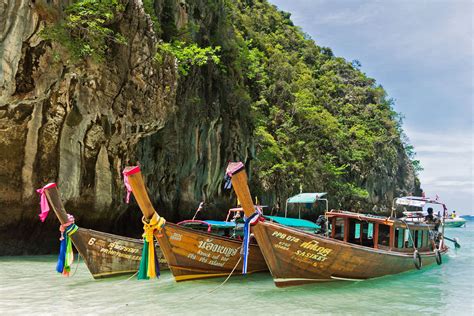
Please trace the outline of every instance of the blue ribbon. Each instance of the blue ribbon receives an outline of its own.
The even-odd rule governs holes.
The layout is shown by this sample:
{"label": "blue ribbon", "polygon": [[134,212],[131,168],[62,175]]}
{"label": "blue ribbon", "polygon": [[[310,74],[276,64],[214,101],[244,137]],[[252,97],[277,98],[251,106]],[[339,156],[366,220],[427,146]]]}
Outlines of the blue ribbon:
{"label": "blue ribbon", "polygon": [[60,241],[60,249],[56,270],[58,273],[62,273],[64,271],[65,265],[67,247],[70,236],[77,231],[79,227],[75,224],[73,223],[65,229],[64,234],[63,232],[63,237]]}
{"label": "blue ribbon", "polygon": [[249,217],[245,219],[244,228],[244,235],[241,253],[242,256],[243,254],[243,259],[242,274],[247,274],[248,255],[249,253],[250,232],[250,226],[252,219],[256,216],[260,215],[260,213],[257,209],[256,212]]}
{"label": "blue ribbon", "polygon": [[58,273],[62,273],[64,268],[65,259],[67,244],[67,239],[66,241],[67,236],[67,234],[60,242],[60,250],[59,254],[58,259],[56,270]]}
{"label": "blue ribbon", "polygon": [[229,190],[233,187],[232,186],[231,177],[226,174],[224,178],[225,183],[224,184],[224,189]]}

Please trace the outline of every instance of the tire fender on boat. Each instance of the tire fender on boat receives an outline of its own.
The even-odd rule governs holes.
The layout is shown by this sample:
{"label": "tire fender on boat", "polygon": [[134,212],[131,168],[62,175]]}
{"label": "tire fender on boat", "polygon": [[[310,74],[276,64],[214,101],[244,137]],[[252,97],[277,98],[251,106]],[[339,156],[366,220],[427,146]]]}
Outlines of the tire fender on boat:
{"label": "tire fender on boat", "polygon": [[416,269],[420,270],[422,267],[422,261],[421,256],[418,251],[419,250],[415,250],[413,254],[414,266],[415,264]]}
{"label": "tire fender on boat", "polygon": [[439,266],[440,265],[442,264],[442,257],[440,252],[439,249],[435,249],[434,254],[435,252],[435,256],[436,262]]}

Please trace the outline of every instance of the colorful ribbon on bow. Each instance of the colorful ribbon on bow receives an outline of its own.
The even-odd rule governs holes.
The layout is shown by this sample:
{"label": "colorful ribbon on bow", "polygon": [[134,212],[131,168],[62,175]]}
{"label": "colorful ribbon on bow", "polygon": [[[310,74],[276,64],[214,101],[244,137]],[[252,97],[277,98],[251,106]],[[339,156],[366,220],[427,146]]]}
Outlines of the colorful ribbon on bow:
{"label": "colorful ribbon on bow", "polygon": [[60,225],[59,229],[61,233],[60,242],[60,251],[59,255],[56,269],[58,273],[61,273],[65,276],[69,276],[72,264],[74,260],[74,254],[72,248],[71,236],[78,230],[78,226],[74,222],[74,217],[68,213],[68,222],[64,224]]}
{"label": "colorful ribbon on bow", "polygon": [[247,272],[248,260],[249,251],[250,235],[250,226],[256,222],[257,220],[258,222],[259,217],[262,213],[256,206],[256,210],[254,214],[247,218],[245,218],[243,238],[242,246],[241,250],[241,254],[243,257],[242,274],[246,274]]}
{"label": "colorful ribbon on bow", "polygon": [[57,185],[54,183],[50,183],[48,184],[42,188],[36,190],[36,192],[40,194],[40,202],[41,212],[39,215],[41,221],[44,222],[47,217],[50,210],[46,195],[46,190],[50,188],[54,187]]}
{"label": "colorful ribbon on bow", "polygon": [[154,232],[157,231],[159,232],[165,224],[165,219],[161,217],[155,212],[152,218],[147,222],[143,219],[142,221],[144,225],[144,245],[142,253],[138,275],[138,279],[145,279],[154,278],[160,275],[159,263],[156,254],[154,242]]}
{"label": "colorful ribbon on bow", "polygon": [[128,175],[127,171],[124,170],[123,172],[124,182],[125,188],[126,186],[127,193],[125,202],[128,204],[129,204],[131,192],[132,192],[132,188],[130,184],[129,185]]}

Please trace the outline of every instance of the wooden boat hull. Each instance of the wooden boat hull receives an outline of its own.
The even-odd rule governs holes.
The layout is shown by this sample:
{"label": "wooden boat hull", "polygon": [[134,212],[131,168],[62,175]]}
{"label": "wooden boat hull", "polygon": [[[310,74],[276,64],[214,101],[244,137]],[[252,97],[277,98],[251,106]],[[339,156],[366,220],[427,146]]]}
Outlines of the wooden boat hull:
{"label": "wooden boat hull", "polygon": [[[143,241],[140,239],[129,238],[88,229],[80,228],[71,236],[73,244],[86,263],[89,270],[95,279],[109,277],[126,274],[132,274],[138,272],[143,245]],[[55,183],[45,185],[45,194],[52,209],[62,225],[68,222],[68,215],[61,200],[59,191]],[[155,247],[158,260],[159,258],[160,269],[169,269],[159,247]]]}
{"label": "wooden boat hull", "polygon": [[[155,233],[165,258],[177,282],[198,279],[227,276],[234,270],[233,274],[241,274],[242,268],[242,260],[239,262],[240,257],[241,241],[228,238],[180,226],[167,222],[160,234]],[[261,252],[257,244],[250,244],[248,263],[248,273],[269,271]]]}
{"label": "wooden boat hull", "polygon": [[[348,280],[355,281],[395,274],[415,269],[414,261],[412,252],[403,253],[371,248],[352,244],[332,239],[319,235],[310,234],[270,222],[261,222],[253,227],[253,232],[259,243],[260,247],[277,287],[281,287],[326,281],[341,280]],[[431,252],[420,252],[423,266],[429,265],[436,262],[435,254]],[[447,253],[447,247],[441,253]]]}
{"label": "wooden boat hull", "polygon": [[[143,241],[139,239],[134,239],[83,228],[79,228],[77,232],[72,237],[73,242],[81,255],[83,257],[90,272],[95,279],[127,274],[132,274],[138,271],[140,262],[143,245]],[[160,269],[168,269],[167,265],[160,248],[156,248],[157,255],[160,265]]]}

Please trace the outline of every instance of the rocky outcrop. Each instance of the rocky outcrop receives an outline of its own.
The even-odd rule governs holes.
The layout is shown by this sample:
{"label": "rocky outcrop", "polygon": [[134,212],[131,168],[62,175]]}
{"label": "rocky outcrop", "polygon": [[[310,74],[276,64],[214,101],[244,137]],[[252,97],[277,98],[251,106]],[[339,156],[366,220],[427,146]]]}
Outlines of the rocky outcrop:
{"label": "rocky outcrop", "polygon": [[[2,20],[0,55],[2,68],[0,83],[0,175],[2,182],[0,190],[0,207],[4,215],[0,224],[0,238],[13,243],[0,246],[0,253],[35,252],[22,235],[27,229],[36,240],[34,247],[44,250],[49,248],[47,241],[56,237],[55,219],[48,219],[45,226],[38,222],[38,197],[33,190],[51,181],[58,182],[66,206],[83,226],[119,233],[139,235],[139,212],[135,209],[129,211],[123,202],[124,192],[121,175],[124,165],[141,163],[154,202],[164,210],[163,214],[172,220],[187,217],[201,200],[213,201],[209,209],[216,209],[222,202],[221,184],[225,165],[229,159],[247,160],[252,134],[248,115],[250,102],[239,98],[242,82],[232,71],[232,60],[228,61],[229,72],[219,72],[214,64],[198,68],[181,80],[179,86],[175,60],[168,55],[160,65],[153,60],[158,40],[149,16],[145,14],[141,0],[122,0],[126,10],[112,23],[127,39],[128,45],[112,44],[105,62],[99,63],[89,60],[71,64],[63,47],[54,42],[44,40],[39,33],[47,21],[61,15],[69,1],[44,1],[21,0],[2,2],[0,15],[7,18]],[[183,28],[190,21],[199,28],[192,35],[195,41],[216,45],[225,39],[221,34],[232,34],[232,28],[223,20],[222,5],[220,11],[197,0],[190,4],[183,1],[155,0],[155,10],[162,20],[163,38]]]}
{"label": "rocky outcrop", "polygon": [[[142,139],[155,133],[164,127],[175,110],[177,79],[174,59],[168,58],[159,66],[152,60],[156,50],[156,40],[149,17],[145,14],[140,0],[124,1],[127,10],[114,22],[128,41],[128,45],[114,45],[110,50],[111,58],[100,64],[88,61],[73,64],[58,55],[68,56],[57,43],[43,40],[38,34],[46,22],[41,12],[60,12],[67,1],[50,3],[37,1],[2,1],[1,13],[2,19],[0,55],[1,61],[0,96],[0,174],[2,185],[0,191],[0,206],[2,210],[2,241],[18,225],[18,221],[33,222],[28,227],[37,232],[37,196],[33,190],[51,181],[58,181],[64,200],[69,202],[72,213],[90,223],[112,219],[125,210],[122,201],[121,171],[125,165],[137,162],[135,148]],[[0,249],[0,252],[16,252],[11,249]]]}
{"label": "rocky outcrop", "polygon": [[[88,61],[71,62],[66,51],[57,43],[45,40],[39,35],[44,25],[59,18],[72,0],[0,0],[0,212],[0,254],[43,253],[57,250],[57,222],[51,215],[44,225],[38,221],[39,199],[33,190],[52,181],[58,182],[66,206],[81,226],[132,236],[140,236],[140,213],[132,203],[131,209],[123,203],[124,193],[121,172],[126,165],[140,163],[153,201],[163,215],[172,221],[190,217],[199,201],[207,201],[208,216],[225,217],[224,209],[229,205],[229,194],[222,190],[223,172],[228,160],[241,160],[249,163],[254,158],[253,121],[250,114],[252,100],[242,69],[235,27],[225,1],[185,0],[155,0],[153,9],[160,23],[159,28],[144,11],[142,0],[121,0],[126,10],[117,16],[111,25],[127,39],[127,45],[110,44],[105,62]],[[193,67],[187,76],[179,78],[175,59],[165,55],[161,63],[155,62],[156,44],[161,40],[168,41],[179,34],[203,46],[222,46],[221,65],[208,64],[202,67]],[[382,205],[393,196],[412,187],[414,176],[410,163],[400,148],[402,164],[381,162],[379,170],[363,184],[371,195],[371,203]]]}

